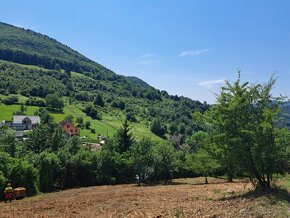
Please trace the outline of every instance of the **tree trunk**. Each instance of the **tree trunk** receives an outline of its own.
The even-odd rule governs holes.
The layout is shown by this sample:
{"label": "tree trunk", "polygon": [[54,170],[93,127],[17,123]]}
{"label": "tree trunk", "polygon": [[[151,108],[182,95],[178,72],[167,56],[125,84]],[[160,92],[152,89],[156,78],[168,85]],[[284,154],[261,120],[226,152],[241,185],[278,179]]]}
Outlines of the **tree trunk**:
{"label": "tree trunk", "polygon": [[227,174],[227,178],[228,182],[233,182],[233,177],[234,171],[233,173],[233,168],[232,164],[230,164],[228,165]]}
{"label": "tree trunk", "polygon": [[206,175],[205,178],[205,184],[208,184],[208,179]]}

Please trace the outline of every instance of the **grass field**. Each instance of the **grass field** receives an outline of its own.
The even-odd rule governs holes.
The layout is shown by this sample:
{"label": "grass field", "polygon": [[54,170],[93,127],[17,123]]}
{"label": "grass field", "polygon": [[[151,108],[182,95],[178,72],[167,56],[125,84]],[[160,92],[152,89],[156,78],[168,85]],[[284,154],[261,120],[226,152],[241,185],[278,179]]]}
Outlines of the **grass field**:
{"label": "grass field", "polygon": [[265,194],[257,194],[248,182],[237,180],[232,183],[227,183],[221,179],[209,179],[210,184],[206,185],[202,184],[205,178],[197,178],[195,179],[180,179],[174,180],[172,184],[166,185],[144,186],[139,187],[133,184],[109,186],[100,186],[67,190],[55,193],[45,194],[12,202],[8,204],[0,203],[1,211],[0,217],[115,217],[149,217],[153,218],[174,217],[270,217],[289,217],[289,193],[280,194],[276,192]]}
{"label": "grass field", "polygon": [[[8,105],[0,104],[0,121],[4,120],[9,121],[11,121],[13,116],[13,113],[20,110],[20,105]],[[34,115],[34,114],[38,109],[40,107],[34,106],[27,106],[26,116],[27,115]]]}
{"label": "grass field", "polygon": [[[91,133],[91,131],[85,128],[81,129],[81,136],[86,136],[88,141],[93,141],[97,139],[98,134],[111,137],[115,134],[122,124],[124,120],[124,114],[120,111],[116,109],[112,109],[110,110],[106,109],[101,113],[102,119],[98,120],[93,119],[81,111],[81,107],[78,105],[69,105],[66,100],[66,104],[62,112],[51,112],[51,114],[54,118],[56,122],[60,122],[64,120],[67,115],[72,115],[75,119],[80,116],[84,118],[84,122],[89,121],[91,122],[91,128],[96,130],[96,133]],[[164,140],[158,137],[151,132],[148,127],[146,127],[145,123],[141,122],[139,123],[130,123],[130,126],[135,137],[139,139],[145,138],[149,138],[154,141],[163,142]],[[11,121],[14,113],[20,109],[20,105],[10,105],[0,104],[0,121],[4,120]],[[27,106],[26,115],[33,115],[40,108],[35,106]],[[24,101],[25,101],[24,97],[18,97]]]}

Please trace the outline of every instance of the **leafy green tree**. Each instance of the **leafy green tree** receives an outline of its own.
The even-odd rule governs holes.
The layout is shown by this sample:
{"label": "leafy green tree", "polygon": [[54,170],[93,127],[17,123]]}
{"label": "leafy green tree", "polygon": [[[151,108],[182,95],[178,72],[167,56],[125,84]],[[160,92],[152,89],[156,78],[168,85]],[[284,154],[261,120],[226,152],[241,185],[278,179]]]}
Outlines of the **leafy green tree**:
{"label": "leafy green tree", "polygon": [[6,152],[12,156],[13,157],[15,157],[16,147],[15,131],[5,126],[1,126],[3,127],[0,127],[0,150],[2,150]]}
{"label": "leafy green tree", "polygon": [[278,113],[277,99],[271,96],[271,91],[276,80],[272,78],[267,84],[259,84],[251,85],[247,82],[242,84],[240,77],[232,85],[228,81],[222,89],[217,101],[216,105],[212,110],[208,121],[212,123],[214,128],[213,140],[219,147],[222,152],[223,162],[228,166],[229,178],[231,180],[233,173],[234,166],[237,165],[250,175],[249,176],[254,186],[263,190],[269,189],[271,185],[272,175],[276,170],[275,168],[277,161],[279,150],[275,141],[275,118]]}
{"label": "leafy green tree", "polygon": [[83,111],[89,116],[94,119],[101,119],[97,109],[96,107],[90,104],[86,106]]}
{"label": "leafy green tree", "polygon": [[187,163],[188,167],[193,169],[193,171],[204,176],[205,178],[205,184],[208,184],[208,180],[207,177],[213,172],[220,167],[218,161],[215,159],[213,157],[207,150],[203,148],[199,148],[193,155],[189,156],[188,162]]}
{"label": "leafy green tree", "polygon": [[58,96],[55,94],[48,94],[45,99],[46,103],[46,106],[52,109],[62,110],[64,107],[64,103],[62,99]]}
{"label": "leafy green tree", "polygon": [[49,114],[48,110],[47,110],[44,108],[40,108],[35,114],[40,116],[41,122],[41,124],[52,124],[54,120],[54,117]]}
{"label": "leafy green tree", "polygon": [[15,159],[15,161],[13,165],[12,165],[10,169],[9,178],[13,181],[13,185],[16,187],[25,187],[27,195],[30,196],[34,195],[38,193],[38,172],[36,168],[26,160],[20,159]]}
{"label": "leafy green tree", "polygon": [[152,170],[153,157],[152,152],[153,142],[147,139],[144,139],[139,142],[133,144],[131,148],[131,153],[133,160],[133,165],[137,174],[139,178],[138,180],[138,184],[140,187],[141,181],[145,181],[147,175],[148,176]]}
{"label": "leafy green tree", "polygon": [[176,169],[176,160],[175,151],[172,145],[168,144],[158,144],[153,147],[154,172],[156,180],[157,179],[162,179],[164,183],[165,183],[173,178],[173,174]]}
{"label": "leafy green tree", "polygon": [[72,115],[67,115],[64,120],[72,122],[74,122],[74,116]]}
{"label": "leafy green tree", "polygon": [[85,123],[85,127],[86,129],[90,129],[91,125],[91,122],[90,121],[86,121]]}
{"label": "leafy green tree", "polygon": [[124,152],[128,151],[130,147],[131,147],[134,142],[134,138],[130,128],[127,120],[125,119],[124,123],[122,125],[117,132],[115,136],[115,139],[121,153]]}
{"label": "leafy green tree", "polygon": [[78,116],[76,120],[77,124],[79,127],[83,127],[84,125],[84,120],[82,116]]}
{"label": "leafy green tree", "polygon": [[283,128],[279,129],[276,129],[275,136],[275,143],[277,147],[277,158],[276,167],[277,171],[281,174],[286,174],[284,173],[290,172],[290,132],[288,128]]}
{"label": "leafy green tree", "polygon": [[98,93],[95,99],[94,100],[94,105],[98,105],[99,106],[104,107],[104,102],[102,97],[101,94]]}
{"label": "leafy green tree", "polygon": [[177,127],[176,124],[172,123],[171,123],[168,128],[169,132],[170,135],[174,135],[177,131]]}
{"label": "leafy green tree", "polygon": [[60,161],[55,153],[51,153],[46,151],[40,154],[39,159],[39,181],[40,191],[43,192],[52,192],[57,184],[56,183],[58,177],[61,172],[61,170]]}
{"label": "leafy green tree", "polygon": [[164,138],[165,136],[164,137],[165,132],[166,132],[164,128],[161,124],[161,123],[158,119],[154,119],[150,127],[150,130],[155,134],[160,137]]}
{"label": "leafy green tree", "polygon": [[190,146],[191,152],[195,152],[200,148],[204,147],[206,142],[207,142],[208,137],[208,133],[207,133],[203,131],[199,131],[192,134],[188,139],[187,137],[186,144],[188,144]]}
{"label": "leafy green tree", "polygon": [[40,153],[45,150],[56,151],[65,145],[65,137],[61,128],[53,124],[39,124],[29,135],[29,139],[25,141],[25,146],[30,150],[36,153]]}

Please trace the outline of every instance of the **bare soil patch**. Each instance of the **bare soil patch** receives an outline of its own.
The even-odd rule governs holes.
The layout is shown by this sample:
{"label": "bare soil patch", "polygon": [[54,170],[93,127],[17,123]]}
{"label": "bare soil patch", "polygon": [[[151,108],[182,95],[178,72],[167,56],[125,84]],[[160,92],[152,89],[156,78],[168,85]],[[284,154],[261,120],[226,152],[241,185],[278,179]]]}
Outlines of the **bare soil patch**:
{"label": "bare soil patch", "polygon": [[74,189],[27,198],[9,203],[0,203],[1,210],[0,217],[87,217],[150,217],[154,218],[173,217],[285,217],[289,216],[289,200],[270,195],[253,195],[248,193],[253,189],[251,184],[241,181],[236,181],[232,183],[227,183],[221,179],[209,179],[210,184],[206,185],[202,184],[203,178],[195,179],[182,179],[174,180],[172,184],[168,185],[143,186],[139,187],[133,184],[127,185],[102,186]]}

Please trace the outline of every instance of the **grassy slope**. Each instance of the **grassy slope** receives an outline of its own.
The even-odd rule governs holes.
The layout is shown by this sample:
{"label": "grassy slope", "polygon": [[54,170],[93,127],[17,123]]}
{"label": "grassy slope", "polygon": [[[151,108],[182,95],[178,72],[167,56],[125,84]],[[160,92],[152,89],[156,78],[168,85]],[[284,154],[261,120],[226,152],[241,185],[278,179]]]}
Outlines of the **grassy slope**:
{"label": "grassy slope", "polygon": [[[11,121],[13,116],[13,113],[19,110],[20,109],[20,105],[8,105],[0,104],[0,121],[4,120],[9,121]],[[40,107],[34,106],[28,106],[27,108],[26,115],[34,115],[34,114],[38,109]]]}
{"label": "grassy slope", "polygon": [[[66,105],[62,113],[51,113],[55,119],[56,123],[62,121],[68,115],[73,115],[75,119],[80,116],[84,117],[84,121],[91,121],[91,128],[96,130],[96,134],[91,133],[91,131],[86,129],[81,129],[81,136],[87,136],[90,141],[96,139],[97,135],[100,134],[104,136],[113,136],[121,125],[124,120],[124,116],[120,110],[111,108],[106,109],[102,114],[102,120],[94,120],[82,112],[80,108],[76,105],[68,105],[66,98]],[[144,122],[141,121],[140,123],[131,123],[130,125],[133,133],[135,137],[139,139],[146,138],[151,138],[152,140],[161,142],[165,140],[158,137],[151,132]],[[11,120],[14,112],[18,111],[21,105],[8,105],[0,104],[0,120]],[[28,115],[33,115],[37,111],[39,107],[33,106],[28,106],[26,113]],[[46,70],[37,66],[29,65],[25,65],[14,63],[14,64],[28,68],[37,70],[41,69]],[[72,72],[72,77],[81,77],[93,80],[93,79],[82,74],[74,72]],[[8,95],[10,96],[17,96],[20,103],[25,103],[27,97],[20,95]],[[7,98],[8,96],[0,95],[0,98]],[[8,63],[10,62],[2,61],[0,59],[0,62]]]}
{"label": "grassy slope", "polygon": [[[104,136],[113,136],[121,125],[125,117],[115,109],[109,110],[108,114],[102,114],[102,120],[94,120],[86,115],[79,109],[77,105],[66,105],[62,113],[51,113],[55,119],[56,123],[62,121],[68,115],[73,115],[75,119],[80,116],[84,118],[84,121],[91,121],[91,128],[96,129],[96,134],[91,133],[91,131],[86,129],[81,129],[81,136],[87,136],[88,140],[92,140],[96,139],[97,135],[100,134]],[[139,139],[146,138],[151,138],[152,140],[161,142],[163,140],[151,133],[151,131],[146,127],[144,123],[130,123],[132,131],[135,137]],[[8,120],[6,121],[12,120],[13,113],[20,109],[20,105],[8,105],[0,104],[0,120]],[[33,115],[37,111],[39,107],[33,106],[28,106],[27,108],[26,115]]]}

